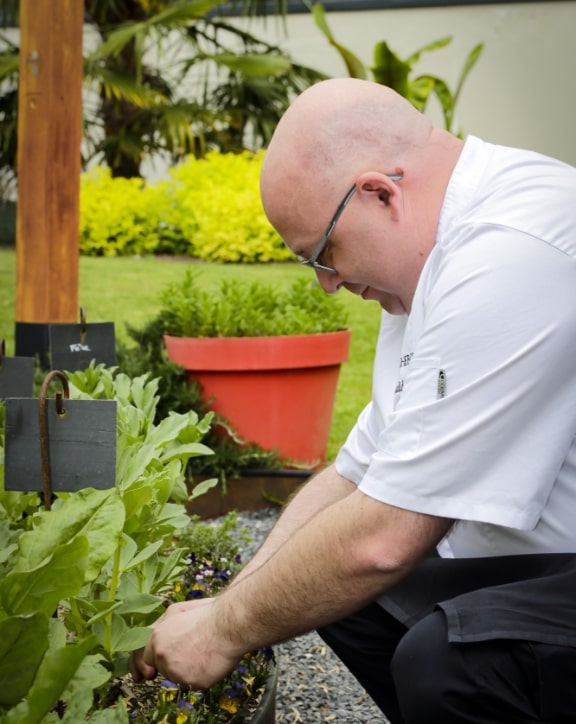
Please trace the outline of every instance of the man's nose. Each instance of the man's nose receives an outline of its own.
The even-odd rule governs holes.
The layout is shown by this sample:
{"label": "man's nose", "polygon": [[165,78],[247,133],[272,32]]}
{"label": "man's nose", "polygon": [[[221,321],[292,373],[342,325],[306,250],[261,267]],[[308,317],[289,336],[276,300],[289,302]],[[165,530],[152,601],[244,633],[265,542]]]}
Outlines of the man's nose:
{"label": "man's nose", "polygon": [[334,294],[340,289],[342,282],[337,274],[320,270],[315,270],[318,281],[324,291],[329,294]]}

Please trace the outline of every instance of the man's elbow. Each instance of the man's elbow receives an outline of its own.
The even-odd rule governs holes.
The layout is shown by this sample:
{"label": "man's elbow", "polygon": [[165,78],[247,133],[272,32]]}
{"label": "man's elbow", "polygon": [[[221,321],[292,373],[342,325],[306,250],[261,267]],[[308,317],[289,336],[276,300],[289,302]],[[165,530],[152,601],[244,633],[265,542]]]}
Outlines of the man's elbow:
{"label": "man's elbow", "polygon": [[453,521],[393,507],[372,499],[364,498],[363,505],[364,510],[363,523],[351,547],[356,566],[367,573],[399,579],[408,574],[422,559],[431,554],[452,525]]}

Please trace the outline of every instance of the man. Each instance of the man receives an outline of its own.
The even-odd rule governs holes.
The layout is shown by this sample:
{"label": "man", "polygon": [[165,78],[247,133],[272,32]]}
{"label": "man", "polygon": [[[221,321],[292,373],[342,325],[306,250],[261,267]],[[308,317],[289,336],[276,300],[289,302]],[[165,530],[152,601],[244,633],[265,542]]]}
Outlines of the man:
{"label": "man", "polygon": [[263,547],[229,589],[215,599],[172,606],[157,624],[148,647],[134,656],[135,676],[149,678],[158,671],[177,681],[205,688],[224,676],[245,652],[316,628],[357,676],[392,722],[572,722],[576,701],[567,681],[576,674],[575,595],[576,505],[576,169],[536,154],[490,145],[471,137],[465,142],[438,128],[390,89],[365,81],[342,79],[322,82],[301,94],[282,119],[267,152],[260,182],[265,212],[287,244],[315,273],[327,293],[343,288],[380,303],[384,311],[374,368],[373,399],[361,415],[335,462],[313,478],[290,503]]}

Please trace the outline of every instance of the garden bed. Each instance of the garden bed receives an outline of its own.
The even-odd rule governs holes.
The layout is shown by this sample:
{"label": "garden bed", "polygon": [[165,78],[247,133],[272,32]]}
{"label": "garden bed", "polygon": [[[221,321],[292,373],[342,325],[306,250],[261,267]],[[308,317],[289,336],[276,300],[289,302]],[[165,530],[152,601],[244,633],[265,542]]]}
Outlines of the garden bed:
{"label": "garden bed", "polygon": [[[283,505],[298,488],[312,475],[312,471],[306,470],[278,469],[280,470],[245,470],[240,477],[227,480],[224,488],[223,484],[219,484],[204,494],[193,500],[187,507],[189,513],[204,519],[222,516],[231,511],[253,511],[271,507],[271,505]],[[194,476],[193,480],[188,482],[189,488],[204,480],[209,476]]]}

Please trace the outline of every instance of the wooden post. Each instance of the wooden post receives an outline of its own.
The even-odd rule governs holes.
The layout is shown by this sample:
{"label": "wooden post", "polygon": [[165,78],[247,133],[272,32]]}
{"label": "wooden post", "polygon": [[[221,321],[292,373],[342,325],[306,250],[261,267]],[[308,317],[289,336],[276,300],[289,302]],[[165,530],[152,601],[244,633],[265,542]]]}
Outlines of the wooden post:
{"label": "wooden post", "polygon": [[84,5],[83,0],[20,0],[20,43],[18,130],[18,173],[19,183],[16,234],[16,296],[15,313],[18,339],[18,323],[71,323],[78,321],[79,199],[80,153],[82,119],[82,40]]}

